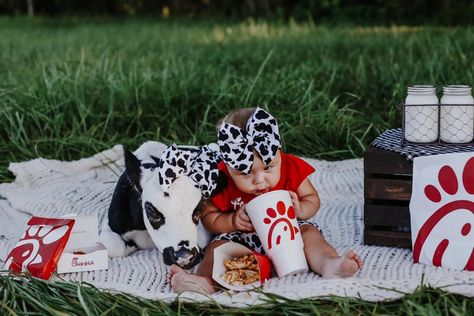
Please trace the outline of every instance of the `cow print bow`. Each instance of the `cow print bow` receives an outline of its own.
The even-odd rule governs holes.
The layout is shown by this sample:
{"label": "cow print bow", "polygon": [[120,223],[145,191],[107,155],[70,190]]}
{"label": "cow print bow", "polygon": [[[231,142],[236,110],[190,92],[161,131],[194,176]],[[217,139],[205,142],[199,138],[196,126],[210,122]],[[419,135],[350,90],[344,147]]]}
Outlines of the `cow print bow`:
{"label": "cow print bow", "polygon": [[201,194],[205,197],[208,198],[217,186],[218,171],[217,164],[217,154],[207,146],[203,146],[195,156],[191,152],[180,150],[176,144],[172,144],[161,154],[158,172],[160,185],[164,193],[169,193],[170,187],[174,180],[181,175],[186,175],[191,179],[195,187],[201,190]]}
{"label": "cow print bow", "polygon": [[281,142],[277,123],[275,118],[270,114],[261,108],[257,107],[255,111],[247,122],[246,131],[234,125],[226,123],[221,124],[218,134],[218,143],[222,158],[229,166],[245,174],[249,174],[253,165],[254,158],[253,151],[256,150],[260,155],[265,165],[268,165],[275,157],[279,148],[281,147]]}

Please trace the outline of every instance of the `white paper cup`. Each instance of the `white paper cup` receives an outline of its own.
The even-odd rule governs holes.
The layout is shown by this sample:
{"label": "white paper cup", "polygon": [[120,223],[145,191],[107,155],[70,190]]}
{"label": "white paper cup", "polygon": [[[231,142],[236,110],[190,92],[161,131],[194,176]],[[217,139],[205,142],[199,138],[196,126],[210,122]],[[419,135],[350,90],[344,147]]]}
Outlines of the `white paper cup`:
{"label": "white paper cup", "polygon": [[246,206],[246,211],[250,218],[258,236],[266,253],[272,262],[279,277],[289,274],[308,270],[308,267],[303,248],[303,242],[289,192],[284,190],[277,190],[259,196],[250,201]]}

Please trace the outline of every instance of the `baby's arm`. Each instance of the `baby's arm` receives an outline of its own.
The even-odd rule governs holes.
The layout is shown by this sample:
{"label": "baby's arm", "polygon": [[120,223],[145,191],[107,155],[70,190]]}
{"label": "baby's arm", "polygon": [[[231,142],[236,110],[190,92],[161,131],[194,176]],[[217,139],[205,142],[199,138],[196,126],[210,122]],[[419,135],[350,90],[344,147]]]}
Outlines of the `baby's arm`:
{"label": "baby's arm", "polygon": [[210,232],[214,234],[227,233],[235,231],[241,231],[250,232],[254,231],[253,225],[252,225],[248,216],[245,211],[245,205],[241,206],[238,210],[234,211],[223,212],[218,209],[211,201],[207,201],[204,207],[203,212],[201,219],[204,227]]}
{"label": "baby's arm", "polygon": [[298,219],[303,220],[309,219],[316,214],[320,207],[320,201],[319,196],[316,190],[309,180],[305,179],[299,187],[296,193],[289,190],[291,196],[292,202]]}

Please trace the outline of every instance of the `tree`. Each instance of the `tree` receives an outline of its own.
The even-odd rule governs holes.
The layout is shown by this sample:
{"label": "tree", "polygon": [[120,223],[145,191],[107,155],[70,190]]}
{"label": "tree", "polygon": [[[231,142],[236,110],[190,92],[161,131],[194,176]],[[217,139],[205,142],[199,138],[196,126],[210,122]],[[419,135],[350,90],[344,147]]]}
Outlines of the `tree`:
{"label": "tree", "polygon": [[34,0],[27,0],[27,4],[28,14],[29,17],[33,17],[34,15]]}

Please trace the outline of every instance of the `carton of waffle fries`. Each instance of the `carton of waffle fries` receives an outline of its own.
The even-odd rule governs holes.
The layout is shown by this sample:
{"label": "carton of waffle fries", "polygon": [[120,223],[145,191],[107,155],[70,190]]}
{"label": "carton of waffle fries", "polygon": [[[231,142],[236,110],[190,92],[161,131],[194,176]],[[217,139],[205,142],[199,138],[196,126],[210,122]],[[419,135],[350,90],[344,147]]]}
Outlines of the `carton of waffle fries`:
{"label": "carton of waffle fries", "polygon": [[271,275],[271,264],[267,256],[257,253],[246,247],[237,243],[229,242],[214,249],[214,261],[212,277],[217,283],[226,288],[237,291],[245,291],[260,287]]}

